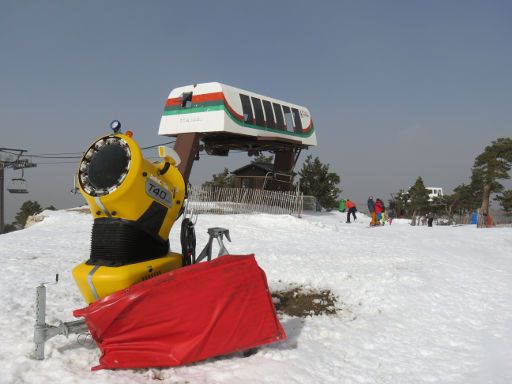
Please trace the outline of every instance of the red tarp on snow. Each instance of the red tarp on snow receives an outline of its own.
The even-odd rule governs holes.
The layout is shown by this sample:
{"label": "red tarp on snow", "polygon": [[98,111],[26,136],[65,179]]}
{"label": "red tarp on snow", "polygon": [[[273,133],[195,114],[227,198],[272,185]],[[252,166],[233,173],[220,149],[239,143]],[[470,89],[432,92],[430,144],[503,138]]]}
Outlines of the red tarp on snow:
{"label": "red tarp on snow", "polygon": [[101,363],[92,370],[105,369],[177,366],[286,339],[285,333],[277,318],[268,288],[264,271],[258,266],[253,255],[240,256],[226,255],[209,262],[204,262],[169,272],[108,296],[82,309],[74,310],[75,317],[84,317],[92,336],[102,351]]}

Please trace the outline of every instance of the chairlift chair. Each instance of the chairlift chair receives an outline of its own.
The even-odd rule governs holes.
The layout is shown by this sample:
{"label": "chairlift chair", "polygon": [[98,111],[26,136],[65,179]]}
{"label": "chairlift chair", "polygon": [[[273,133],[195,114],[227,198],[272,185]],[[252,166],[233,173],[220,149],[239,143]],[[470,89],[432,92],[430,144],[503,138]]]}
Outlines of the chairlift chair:
{"label": "chairlift chair", "polygon": [[24,194],[28,193],[26,180],[23,178],[13,178],[7,189],[9,193],[20,194]]}
{"label": "chairlift chair", "polygon": [[21,171],[22,173],[20,178],[13,178],[7,188],[8,192],[16,194],[24,194],[28,193],[27,186],[27,182],[24,178],[24,173],[23,168]]}

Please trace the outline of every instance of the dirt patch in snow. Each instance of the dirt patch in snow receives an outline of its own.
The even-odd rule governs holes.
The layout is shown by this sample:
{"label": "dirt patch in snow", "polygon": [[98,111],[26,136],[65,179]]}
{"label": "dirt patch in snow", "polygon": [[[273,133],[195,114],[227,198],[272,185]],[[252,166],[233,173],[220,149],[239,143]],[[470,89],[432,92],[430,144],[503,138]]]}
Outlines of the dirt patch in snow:
{"label": "dirt patch in snow", "polygon": [[328,289],[319,290],[309,289],[302,286],[293,286],[288,289],[272,292],[273,300],[277,311],[295,317],[304,317],[322,315],[336,315],[336,304],[337,300],[335,295]]}
{"label": "dirt patch in snow", "polygon": [[28,217],[25,225],[24,228],[28,228],[39,222],[42,222],[47,216],[40,214],[36,214],[38,215],[33,215]]}
{"label": "dirt patch in snow", "polygon": [[87,206],[83,206],[81,207],[77,207],[68,209],[65,211],[81,213],[86,214],[90,214],[91,212],[89,207]]}

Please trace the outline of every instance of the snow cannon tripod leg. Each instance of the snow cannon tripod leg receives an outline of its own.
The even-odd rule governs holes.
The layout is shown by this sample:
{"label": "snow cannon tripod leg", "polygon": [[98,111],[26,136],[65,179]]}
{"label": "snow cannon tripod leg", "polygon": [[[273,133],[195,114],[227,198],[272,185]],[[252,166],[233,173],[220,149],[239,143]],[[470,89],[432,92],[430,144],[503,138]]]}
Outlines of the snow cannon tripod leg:
{"label": "snow cannon tripod leg", "polygon": [[45,320],[46,312],[46,287],[43,283],[36,288],[36,320],[34,328],[34,335],[35,351],[34,358],[37,360],[44,360],[45,342],[56,335],[65,335],[66,337],[71,333],[78,333],[89,332],[84,320],[80,320],[68,322],[62,322],[57,326],[48,325]]}
{"label": "snow cannon tripod leg", "polygon": [[217,239],[220,248],[219,251],[218,256],[229,254],[228,250],[224,247],[223,238],[225,234],[227,240],[231,242],[229,231],[228,229],[218,227],[208,228],[209,239],[207,244],[198,257],[197,256],[196,263],[197,263],[207,257],[207,261],[211,261],[212,255],[212,250],[213,240]]}

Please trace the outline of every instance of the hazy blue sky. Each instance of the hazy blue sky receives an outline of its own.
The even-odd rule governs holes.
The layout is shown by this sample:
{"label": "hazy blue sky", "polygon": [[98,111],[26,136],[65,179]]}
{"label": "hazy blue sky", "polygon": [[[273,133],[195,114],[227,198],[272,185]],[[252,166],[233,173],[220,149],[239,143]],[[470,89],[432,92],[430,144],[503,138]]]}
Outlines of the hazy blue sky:
{"label": "hazy blue sky", "polygon": [[[114,117],[122,121],[124,128],[133,130],[142,147],[167,141],[156,134],[165,99],[172,88],[193,83],[218,81],[309,107],[317,130],[318,146],[302,154],[300,164],[308,153],[318,157],[340,175],[343,193],[362,205],[370,193],[388,199],[390,193],[410,186],[421,175],[427,185],[444,187],[447,192],[460,183],[468,181],[473,160],[494,138],[512,135],[512,1],[137,1],[0,1],[0,147],[24,148],[33,154],[83,151],[95,137],[108,132],[108,124]],[[23,201],[30,199],[62,208],[82,204],[82,198],[69,194],[78,159],[65,164],[44,164],[63,160],[39,159],[39,167],[25,171],[31,193],[27,195],[6,195],[6,222],[10,222]],[[239,154],[228,158],[204,157],[193,168],[191,182],[200,183],[226,166],[232,170],[244,165],[250,158]],[[20,176],[9,169],[5,178]]]}

